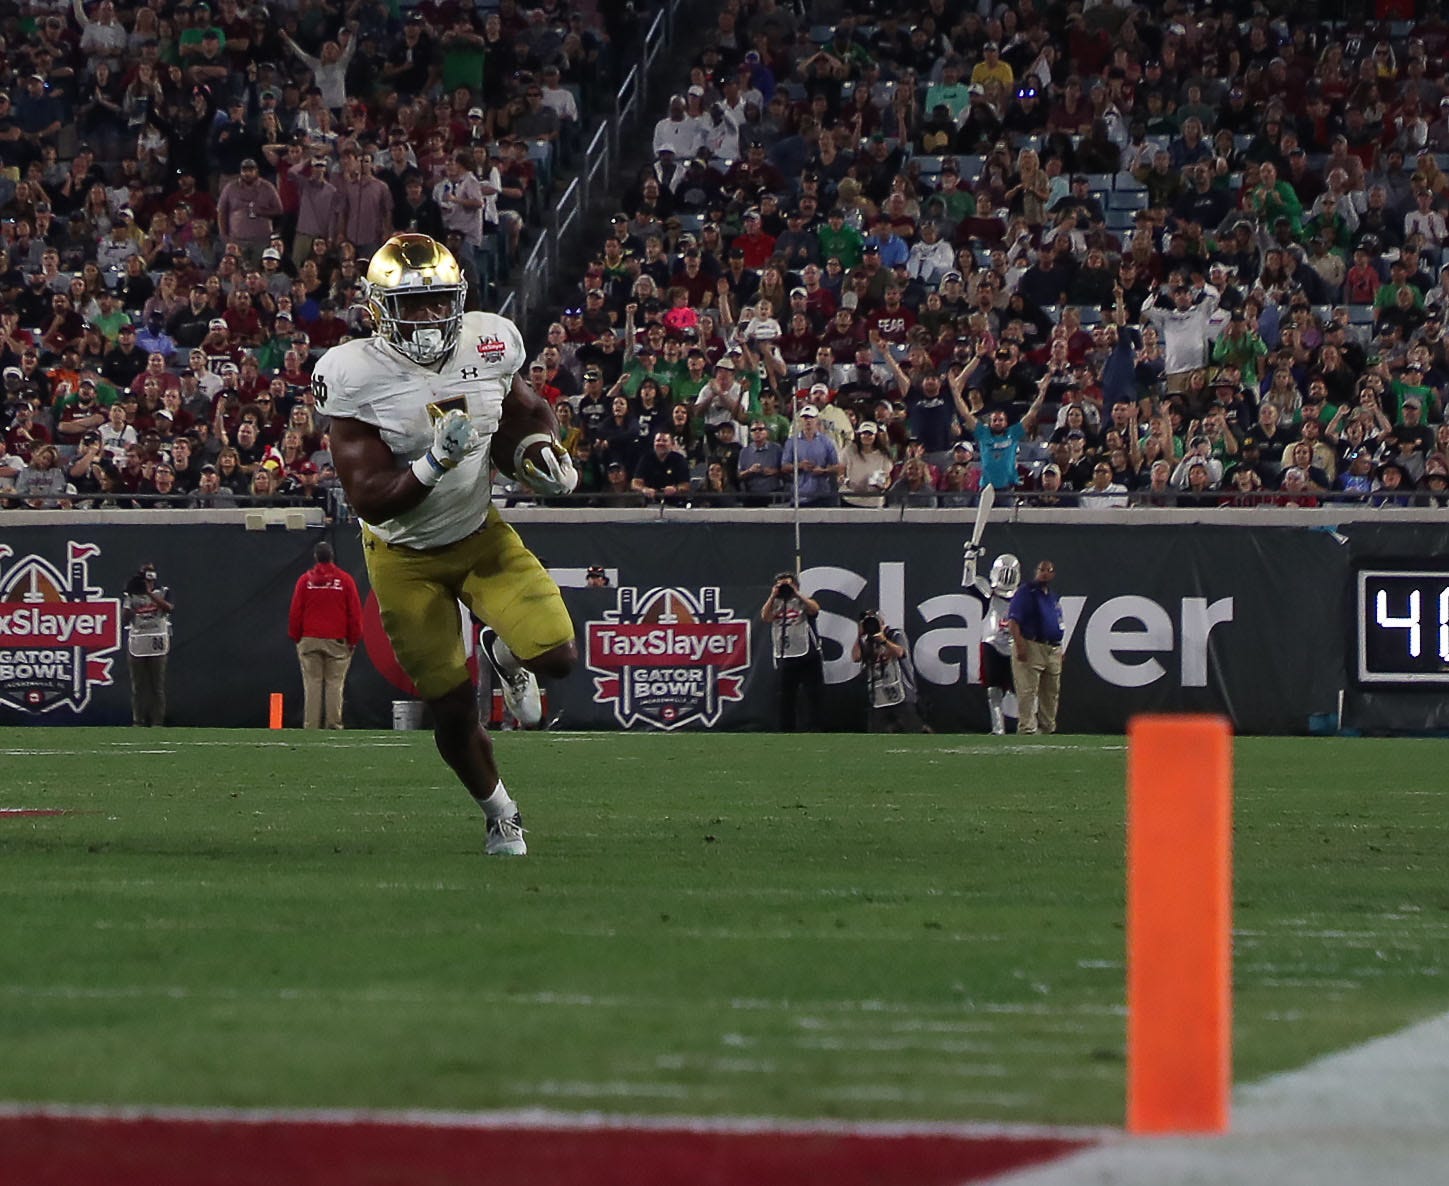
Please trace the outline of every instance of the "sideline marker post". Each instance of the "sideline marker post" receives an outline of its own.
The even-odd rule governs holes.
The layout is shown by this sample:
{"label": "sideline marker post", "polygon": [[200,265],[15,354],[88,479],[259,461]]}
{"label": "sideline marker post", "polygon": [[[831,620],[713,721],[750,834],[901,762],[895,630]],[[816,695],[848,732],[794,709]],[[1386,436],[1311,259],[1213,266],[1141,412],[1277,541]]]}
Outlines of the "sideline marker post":
{"label": "sideline marker post", "polygon": [[1128,727],[1127,916],[1127,1130],[1134,1134],[1215,1134],[1228,1130],[1231,1062],[1232,737],[1226,718],[1204,715],[1151,715],[1134,717]]}
{"label": "sideline marker post", "polygon": [[279,730],[283,728],[283,704],[284,700],[283,693],[270,693],[269,704],[269,728],[273,730]]}

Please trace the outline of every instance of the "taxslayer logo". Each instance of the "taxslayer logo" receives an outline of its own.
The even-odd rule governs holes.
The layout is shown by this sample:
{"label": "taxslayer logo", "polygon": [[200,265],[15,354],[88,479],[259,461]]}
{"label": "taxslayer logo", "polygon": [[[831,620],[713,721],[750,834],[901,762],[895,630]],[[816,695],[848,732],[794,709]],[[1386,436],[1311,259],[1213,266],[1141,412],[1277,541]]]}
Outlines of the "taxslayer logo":
{"label": "taxslayer logo", "polygon": [[486,360],[491,361],[499,359],[506,353],[507,346],[504,341],[496,337],[480,337],[476,347],[478,354]]}
{"label": "taxslayer logo", "polygon": [[605,620],[586,624],[587,663],[595,678],[595,703],[612,704],[615,717],[626,728],[641,724],[668,731],[694,724],[711,727],[717,723],[725,704],[743,698],[743,677],[750,660],[749,620],[735,620],[733,611],[720,609],[718,587],[696,590],[657,588],[641,592],[628,586],[617,590],[617,609],[604,613]]}
{"label": "taxslayer logo", "polygon": [[102,596],[104,590],[89,585],[89,561],[101,553],[98,545],[67,543],[67,568],[64,574],[42,556],[30,555],[7,567],[3,564],[13,554],[10,548],[0,544],[0,705],[38,714],[64,708],[79,713],[89,704],[93,689],[113,684],[112,655],[121,644],[121,600]]}

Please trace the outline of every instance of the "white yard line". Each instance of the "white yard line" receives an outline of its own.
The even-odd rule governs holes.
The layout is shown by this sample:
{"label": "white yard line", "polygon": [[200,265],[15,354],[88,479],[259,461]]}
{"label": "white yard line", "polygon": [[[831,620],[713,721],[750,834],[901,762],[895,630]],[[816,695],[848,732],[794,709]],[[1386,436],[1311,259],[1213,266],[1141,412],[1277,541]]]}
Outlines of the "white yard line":
{"label": "white yard line", "polygon": [[[692,1117],[556,1111],[545,1109],[474,1112],[357,1110],[343,1109],[265,1109],[122,1107],[41,1104],[0,1101],[0,1118],[113,1119],[261,1125],[300,1123],[346,1126],[359,1124],[478,1130],[510,1130],[629,1131],[801,1135],[852,1135],[878,1138],[943,1137],[976,1140],[990,1139],[1031,1140],[1051,1139],[1093,1141],[1112,1138],[1112,1130],[1091,1127],[998,1123],[951,1123],[922,1121],[878,1122],[831,1120],[800,1120],[766,1117]],[[606,1093],[627,1094],[634,1086],[615,1083],[588,1084],[547,1081],[559,1095],[575,1093],[584,1088],[602,1088]]]}
{"label": "white yard line", "polygon": [[993,1186],[1361,1186],[1368,1182],[1394,1186],[1442,1186],[1449,1177],[1449,1017],[1449,1012],[1382,1038],[1319,1059],[1301,1068],[1235,1090],[1231,1134],[1220,1138],[1122,1139],[1042,1168],[992,1178]]}
{"label": "white yard line", "polygon": [[687,1002],[665,997],[595,994],[541,990],[533,992],[409,990],[374,987],[257,987],[235,988],[213,985],[196,988],[184,985],[126,985],[104,986],[0,983],[0,999],[81,1001],[140,1000],[151,999],[244,1002],[300,1001],[324,1003],[338,1001],[383,1007],[422,1004],[478,1006],[484,1004],[521,1008],[621,1010],[638,1013],[684,1009],[813,1015],[864,1016],[883,1027],[889,1017],[904,1017],[912,1024],[926,1024],[938,1019],[969,1020],[968,1015],[1028,1015],[1059,1020],[1069,1017],[1118,1017],[1124,1012],[1120,1005],[1075,1004],[1058,1007],[1041,1004],[978,1001],[957,1005],[864,999],[807,1000],[739,997]]}

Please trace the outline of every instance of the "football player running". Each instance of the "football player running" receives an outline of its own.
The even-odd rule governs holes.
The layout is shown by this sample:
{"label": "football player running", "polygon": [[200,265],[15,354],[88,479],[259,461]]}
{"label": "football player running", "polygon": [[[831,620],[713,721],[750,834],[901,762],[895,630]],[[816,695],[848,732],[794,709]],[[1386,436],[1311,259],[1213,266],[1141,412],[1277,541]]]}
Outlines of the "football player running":
{"label": "football player running", "polygon": [[464,311],[467,284],[452,253],[425,234],[398,234],[382,245],[367,266],[364,293],[375,335],[336,346],[317,363],[313,383],[318,408],[330,417],[332,457],[345,492],[361,521],[366,565],[384,625],[400,664],[433,712],[436,748],[486,815],[488,855],[524,855],[527,849],[519,810],[499,776],[490,739],[480,720],[460,630],[459,600],[484,624],[483,651],[499,675],[509,710],[525,726],[538,724],[542,714],[536,675],[560,679],[576,662],[573,626],[556,583],[489,501],[490,462],[545,496],[572,492],[578,479],[567,454],[557,443],[553,410],[523,381],[524,345],[515,323],[493,313]]}

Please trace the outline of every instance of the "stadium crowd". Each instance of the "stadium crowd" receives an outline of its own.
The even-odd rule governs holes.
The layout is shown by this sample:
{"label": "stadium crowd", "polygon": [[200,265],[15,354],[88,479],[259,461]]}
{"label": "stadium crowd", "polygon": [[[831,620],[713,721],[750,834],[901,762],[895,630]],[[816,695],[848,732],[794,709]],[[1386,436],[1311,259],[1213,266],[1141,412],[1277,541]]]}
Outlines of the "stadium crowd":
{"label": "stadium crowd", "polygon": [[[652,133],[652,159],[630,183],[570,302],[539,343],[527,377],[555,406],[589,502],[970,506],[984,483],[1042,505],[1314,505],[1333,497],[1389,507],[1449,503],[1445,314],[1449,307],[1449,26],[1441,18],[1318,25],[1254,4],[920,4],[728,0]],[[616,68],[620,11],[426,2],[404,13],[380,4],[241,5],[72,3],[6,21],[0,80],[0,343],[6,440],[0,482],[12,505],[221,504],[238,499],[324,500],[334,479],[307,372],[321,350],[369,327],[355,287],[368,255],[393,229],[418,228],[448,241],[484,302],[494,300],[560,158],[575,152]]]}
{"label": "stadium crowd", "polygon": [[611,99],[617,42],[634,24],[623,0],[569,9],[504,0],[486,9],[435,0],[405,10],[378,0],[265,5],[227,0],[23,2],[0,9],[0,433],[0,506],[225,506],[275,503],[337,505],[325,420],[310,392],[310,367],[327,347],[370,330],[358,287],[370,252],[397,230],[420,230],[450,244],[480,302],[494,301],[526,234],[535,232],[559,167],[577,156],[582,124]]}

